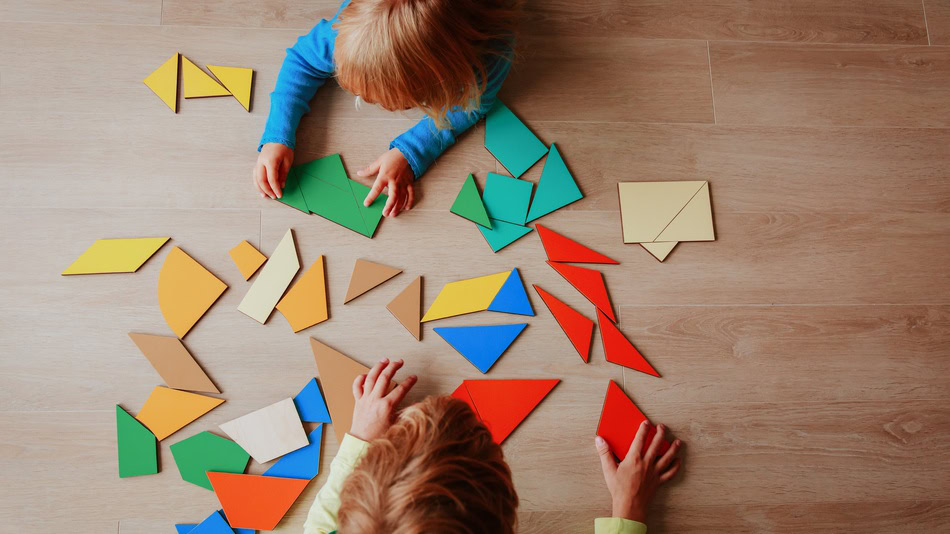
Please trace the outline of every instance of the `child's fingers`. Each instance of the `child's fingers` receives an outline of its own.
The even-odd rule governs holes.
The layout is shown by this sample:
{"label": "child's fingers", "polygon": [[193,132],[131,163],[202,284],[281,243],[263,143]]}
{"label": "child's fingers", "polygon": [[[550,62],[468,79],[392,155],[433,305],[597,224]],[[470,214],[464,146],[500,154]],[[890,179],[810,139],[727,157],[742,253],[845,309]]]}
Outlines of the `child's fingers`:
{"label": "child's fingers", "polygon": [[661,483],[665,483],[674,477],[678,471],[681,465],[681,462],[679,458],[677,458],[671,467],[660,475],[658,479]]}
{"label": "child's fingers", "polygon": [[617,468],[617,464],[608,444],[601,436],[595,436],[595,446],[597,450],[605,477],[614,473]]}
{"label": "child's fingers", "polygon": [[265,162],[265,166],[267,177],[267,181],[273,194],[272,198],[276,199],[282,197],[278,183],[278,176],[277,167],[271,162]]}
{"label": "child's fingers", "polygon": [[366,377],[365,373],[357,376],[352,385],[353,395],[356,400],[360,399],[363,393],[363,383]]}
{"label": "child's fingers", "polygon": [[396,199],[396,194],[390,194],[384,207],[382,214],[387,217],[391,217],[391,212],[395,203]]}
{"label": "child's fingers", "polygon": [[364,206],[367,207],[371,205],[376,199],[379,195],[386,184],[386,180],[380,175],[375,181],[366,197],[364,201]]}
{"label": "child's fingers", "polygon": [[680,440],[675,440],[670,448],[666,452],[657,462],[657,470],[661,472],[665,470],[674,460],[679,450],[681,444]]}
{"label": "child's fingers", "polygon": [[404,362],[401,360],[392,361],[382,370],[373,389],[374,394],[380,397],[386,396],[391,381],[395,373],[402,367]]}
{"label": "child's fingers", "polygon": [[407,199],[405,205],[404,210],[410,210],[414,204],[414,189],[412,185],[408,185],[407,188]]}
{"label": "child's fingers", "polygon": [[661,424],[656,427],[658,428],[644,456],[644,460],[648,465],[652,464],[655,459],[661,443],[662,444],[665,433],[665,426]]}
{"label": "child's fingers", "polygon": [[366,177],[372,176],[378,173],[381,165],[382,157],[381,156],[367,167],[357,172],[357,176]]}
{"label": "child's fingers", "polygon": [[397,187],[390,186],[390,190],[396,189],[395,190],[392,195],[393,204],[389,216],[394,217],[398,215],[402,211],[402,207],[405,202],[405,192],[402,186],[395,186]]}
{"label": "child's fingers", "polygon": [[262,164],[259,163],[255,165],[253,176],[254,183],[256,187],[263,197],[268,196],[269,191],[266,187],[266,180],[263,175],[264,171],[264,168]]}
{"label": "child's fingers", "polygon": [[415,375],[411,375],[401,383],[396,386],[386,397],[386,398],[391,400],[393,406],[397,406],[400,404],[407,394],[417,381],[417,377]]}
{"label": "child's fingers", "polygon": [[280,171],[280,176],[279,185],[282,190],[286,186],[286,182],[289,172],[291,165],[291,161],[287,159],[283,159]]}
{"label": "child's fingers", "polygon": [[645,420],[641,422],[641,423],[624,459],[624,462],[640,457],[643,449],[643,445],[649,430],[649,422]]}
{"label": "child's fingers", "polygon": [[383,369],[389,362],[388,358],[384,358],[372,367],[364,381],[363,388],[363,393],[367,394],[371,392],[379,375]]}

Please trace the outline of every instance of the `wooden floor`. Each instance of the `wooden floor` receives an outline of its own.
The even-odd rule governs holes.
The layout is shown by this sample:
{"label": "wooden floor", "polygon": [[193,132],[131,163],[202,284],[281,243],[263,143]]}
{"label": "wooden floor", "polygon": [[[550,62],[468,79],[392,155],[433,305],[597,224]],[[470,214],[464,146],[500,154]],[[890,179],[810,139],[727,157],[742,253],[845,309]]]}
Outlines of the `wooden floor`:
{"label": "wooden floor", "polygon": [[[559,377],[563,382],[505,444],[521,499],[521,533],[587,532],[610,507],[592,440],[608,379],[616,379],[652,419],[666,422],[686,444],[684,476],[661,494],[649,528],[654,532],[948,532],[950,519],[950,0],[593,0],[532,0],[527,7],[519,61],[501,96],[548,143],[556,142],[587,197],[542,222],[622,261],[603,269],[624,330],[663,375],[660,380],[606,363],[598,339],[589,365],[582,364],[536,295],[537,318],[489,377]],[[591,306],[550,269],[535,234],[494,255],[473,225],[447,212],[463,178],[499,168],[483,146],[482,125],[461,139],[425,176],[417,209],[383,223],[373,241],[255,195],[249,176],[284,49],[337,5],[333,0],[0,0],[0,224],[4,229],[0,274],[0,532],[170,533],[175,522],[197,522],[217,506],[213,493],[181,481],[167,445],[295,393],[316,370],[306,338],[311,335],[360,360],[402,356],[421,378],[414,397],[451,391],[462,379],[481,376],[426,326],[422,344],[411,339],[383,306],[416,275],[424,275],[427,304],[447,281],[519,267],[524,275],[592,316]],[[60,277],[60,272],[96,238],[167,235],[231,287],[184,341],[222,390],[227,402],[161,444],[161,474],[126,480],[117,478],[113,404],[137,411],[159,378],[126,335],[130,331],[170,335],[156,304],[156,279],[169,244],[134,275]],[[294,228],[303,264],[327,255],[332,320],[294,336],[280,315],[263,327],[235,310],[247,287],[226,252],[245,238],[269,254],[288,227]],[[718,241],[683,244],[661,265],[635,245],[622,245],[615,184],[620,180],[710,180]],[[351,173],[375,158],[413,117],[353,107],[352,97],[331,86],[321,90],[299,133],[299,162],[339,151]],[[173,115],[141,82],[175,50],[197,62],[254,67],[257,73],[251,114],[231,99],[188,100]],[[406,273],[345,307],[341,299],[354,259],[362,257],[401,267]],[[334,434],[326,432],[322,473],[277,530],[298,533],[337,446]],[[445,321],[448,325],[511,321],[490,314]]]}

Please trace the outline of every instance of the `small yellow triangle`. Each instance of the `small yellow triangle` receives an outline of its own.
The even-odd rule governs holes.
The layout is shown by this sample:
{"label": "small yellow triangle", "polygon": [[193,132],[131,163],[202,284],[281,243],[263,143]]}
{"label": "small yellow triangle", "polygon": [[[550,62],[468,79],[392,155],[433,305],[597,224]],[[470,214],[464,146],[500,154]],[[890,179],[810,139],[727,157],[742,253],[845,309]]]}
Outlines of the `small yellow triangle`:
{"label": "small yellow triangle", "polygon": [[661,262],[664,261],[669,254],[678,243],[676,240],[671,242],[648,242],[640,243],[640,245],[658,260]]}
{"label": "small yellow triangle", "polygon": [[185,98],[207,97],[220,96],[229,96],[231,93],[192,62],[182,55],[182,72],[183,94]]}
{"label": "small yellow triangle", "polygon": [[249,68],[233,67],[211,65],[207,65],[207,67],[241,104],[248,112],[250,109],[250,100],[254,70]]}
{"label": "small yellow triangle", "polygon": [[177,113],[178,68],[179,57],[180,53],[176,53],[148,76],[144,79],[144,83],[173,111]]}

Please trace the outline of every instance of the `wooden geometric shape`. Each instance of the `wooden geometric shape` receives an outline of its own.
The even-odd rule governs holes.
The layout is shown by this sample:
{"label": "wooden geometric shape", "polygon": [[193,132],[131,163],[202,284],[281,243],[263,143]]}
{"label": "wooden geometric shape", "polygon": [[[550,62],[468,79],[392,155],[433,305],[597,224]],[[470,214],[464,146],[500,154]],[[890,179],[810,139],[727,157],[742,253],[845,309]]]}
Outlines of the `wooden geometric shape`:
{"label": "wooden geometric shape", "polygon": [[252,245],[245,240],[229,251],[229,254],[241,273],[246,281],[266,262],[267,258]]}
{"label": "wooden geometric shape", "polygon": [[235,531],[230,527],[222,513],[216,510],[200,523],[196,525],[192,525],[176,524],[176,531],[180,533],[195,534],[234,534]]}
{"label": "wooden geometric shape", "polygon": [[548,260],[556,262],[579,263],[618,264],[620,263],[583,245],[556,232],[538,223],[536,227]]}
{"label": "wooden geometric shape", "polygon": [[602,274],[599,271],[556,262],[548,261],[546,262],[566,279],[570,284],[600,310],[604,312],[612,321],[616,320]]}
{"label": "wooden geometric shape", "polygon": [[[597,434],[606,441],[614,455],[622,461],[628,453],[631,444],[642,422],[647,419],[644,415],[612,379],[609,383],[598,427]],[[654,439],[656,432],[656,427],[650,424],[649,430],[643,445],[644,451]],[[664,440],[659,446],[659,455],[662,456],[670,446],[670,443]]]}
{"label": "wooden geometric shape", "polygon": [[491,228],[489,228],[479,225],[477,227],[493,251],[496,253],[533,230],[526,226],[515,224],[492,218],[490,220],[491,224]]}
{"label": "wooden geometric shape", "polygon": [[352,392],[352,385],[357,376],[368,373],[369,368],[355,361],[343,354],[316,340],[311,338],[311,345],[318,370],[320,381],[323,387],[334,430],[338,443],[342,442],[344,435],[350,430],[355,402]]}
{"label": "wooden geometric shape", "polygon": [[514,268],[487,308],[490,311],[530,316],[535,316],[533,308],[528,297],[518,269]]}
{"label": "wooden geometric shape", "polygon": [[470,173],[463,183],[463,185],[451,207],[450,211],[455,214],[481,225],[490,228],[491,224],[483,202],[472,174]]}
{"label": "wooden geometric shape", "polygon": [[660,233],[654,241],[660,242],[673,241],[711,241],[715,239],[711,209],[711,203],[708,182],[704,182],[702,186],[664,230]]}
{"label": "wooden geometric shape", "polygon": [[488,217],[524,227],[529,207],[533,186],[531,182],[489,172],[487,178],[484,192],[482,198]]}
{"label": "wooden geometric shape", "polygon": [[423,317],[421,322],[425,322],[438,319],[486,310],[490,306],[492,301],[510,275],[510,271],[485,276],[452,282],[445,285]]}
{"label": "wooden geometric shape", "polygon": [[137,271],[170,237],[154,238],[104,239],[96,241],[87,249],[68,267],[60,275],[123,273],[131,273]]}
{"label": "wooden geometric shape", "polygon": [[182,55],[182,78],[183,94],[184,98],[227,96],[231,94],[228,90],[203,71],[196,65]]}
{"label": "wooden geometric shape", "polygon": [[171,445],[170,449],[183,480],[210,490],[214,490],[207,476],[207,471],[237,473],[243,473],[251,456],[235,442],[205,431]]}
{"label": "wooden geometric shape", "polygon": [[276,306],[277,310],[286,318],[295,333],[324,321],[328,319],[328,313],[324,261],[324,256],[320,256],[286,293]]}
{"label": "wooden geometric shape", "polygon": [[664,261],[669,254],[675,247],[679,243],[676,241],[669,242],[660,242],[640,243],[640,245],[659,261]]}
{"label": "wooden geometric shape", "polygon": [[528,324],[507,324],[476,326],[437,327],[433,330],[482,373],[487,373],[525,328]]}
{"label": "wooden geometric shape", "polygon": [[293,399],[296,408],[301,421],[312,422],[330,423],[331,419],[323,395],[315,378],[311,378],[305,386]]}
{"label": "wooden geometric shape", "polygon": [[277,199],[277,201],[309,214],[310,212],[303,194],[303,191],[300,186],[300,176],[297,171],[297,167],[291,167],[287,175],[281,197]]}
{"label": "wooden geometric shape", "polygon": [[152,432],[159,441],[164,439],[224,402],[224,400],[188,392],[180,391],[160,386],[156,386],[150,395],[145,404],[135,417]]}
{"label": "wooden geometric shape", "polygon": [[262,324],[266,322],[277,303],[281,298],[300,267],[292,228],[288,229],[239,305],[238,310]]}
{"label": "wooden geometric shape", "polygon": [[155,436],[143,425],[118,405],[116,405],[116,422],[119,477],[123,478],[154,474],[158,472],[157,457],[157,445]]}
{"label": "wooden geometric shape", "polygon": [[287,398],[278,402],[222,424],[218,426],[259,463],[264,463],[307,445],[308,441],[292,398]]}
{"label": "wooden geometric shape", "polygon": [[244,528],[262,530],[273,530],[308,484],[310,480],[255,475],[209,472],[208,477],[212,484],[216,495],[232,528]]}
{"label": "wooden geometric shape", "polygon": [[[707,181],[675,181],[671,182],[622,182],[618,184],[620,202],[623,243],[636,243],[662,241],[703,241],[714,240],[708,185]],[[674,225],[674,230],[667,235],[666,229],[682,215],[684,220]],[[695,204],[688,210],[683,211],[695,198]]]}
{"label": "wooden geometric shape", "polygon": [[283,456],[273,465],[264,472],[263,476],[270,476],[311,480],[319,474],[321,449],[322,443],[323,425],[319,424],[308,436],[309,445],[298,449]]}
{"label": "wooden geometric shape", "polygon": [[537,291],[559,325],[585,363],[589,361],[589,358],[594,322],[538,286],[534,285],[535,290]]}
{"label": "wooden geometric shape", "polygon": [[421,340],[421,309],[422,277],[420,276],[412,282],[391,301],[386,306],[390,312],[417,340]]}
{"label": "wooden geometric shape", "polygon": [[225,284],[200,264],[176,246],[167,255],[159,274],[158,285],[158,301],[163,317],[171,329],[179,338],[183,338],[194,325],[214,303],[227,288]]}
{"label": "wooden geometric shape", "polygon": [[530,222],[545,215],[583,198],[582,194],[555,145],[552,143],[529,210],[526,221]]}
{"label": "wooden geometric shape", "polygon": [[611,321],[598,309],[598,321],[605,353],[606,361],[624,366],[653,376],[660,377],[658,373],[645,359],[634,346],[623,334],[615,324]]}
{"label": "wooden geometric shape", "polygon": [[160,336],[134,333],[128,333],[131,339],[163,379],[167,386],[176,389],[202,392],[221,393],[177,337]]}
{"label": "wooden geometric shape", "polygon": [[518,178],[535,163],[547,153],[548,149],[534,134],[500,99],[496,99],[492,107],[485,116],[485,147],[505,168],[513,177]]}
{"label": "wooden geometric shape", "polygon": [[382,211],[388,197],[380,194],[369,207],[363,206],[363,201],[369,192],[369,187],[348,178],[339,155],[335,154],[323,158],[292,167],[291,171],[295,176],[296,183],[292,185],[293,202],[287,201],[291,205],[302,210],[297,194],[298,190],[309,212],[317,214],[329,220],[372,239],[382,217]]}
{"label": "wooden geometric shape", "polygon": [[172,111],[177,113],[177,104],[179,61],[180,53],[175,53],[159,67],[145,78],[144,82]]}
{"label": "wooden geometric shape", "polygon": [[496,443],[501,444],[510,434],[536,407],[559,382],[559,379],[528,379],[526,380],[464,380],[463,383],[479,418],[489,429]]}
{"label": "wooden geometric shape", "polygon": [[344,304],[367,292],[402,272],[402,270],[366,260],[362,259],[357,259],[354,266],[344,300]]}
{"label": "wooden geometric shape", "polygon": [[250,111],[250,99],[254,73],[253,69],[247,68],[234,67],[211,65],[206,66],[212,73],[247,111]]}

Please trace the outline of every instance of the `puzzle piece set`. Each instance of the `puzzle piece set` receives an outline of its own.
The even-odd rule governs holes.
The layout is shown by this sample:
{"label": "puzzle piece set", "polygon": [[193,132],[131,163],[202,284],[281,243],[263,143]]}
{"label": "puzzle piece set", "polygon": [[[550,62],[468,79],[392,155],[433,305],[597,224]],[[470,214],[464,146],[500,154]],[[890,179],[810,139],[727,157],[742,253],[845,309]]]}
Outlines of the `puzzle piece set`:
{"label": "puzzle piece set", "polygon": [[249,113],[251,104],[251,94],[254,72],[251,68],[211,65],[206,65],[214,77],[206,73],[190,60],[179,53],[175,53],[159,67],[145,78],[144,82],[173,112],[177,113],[179,86],[185,99],[224,96],[233,96]]}

